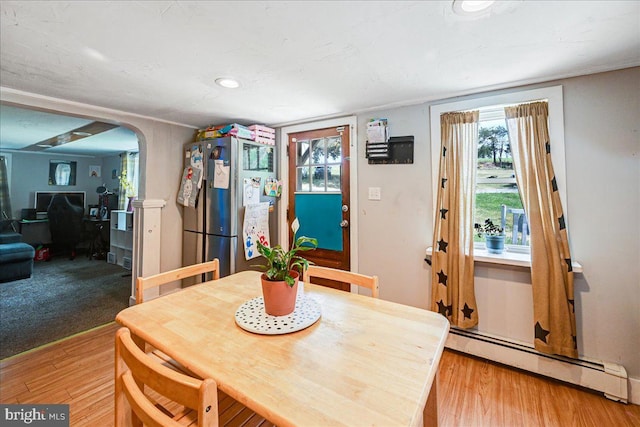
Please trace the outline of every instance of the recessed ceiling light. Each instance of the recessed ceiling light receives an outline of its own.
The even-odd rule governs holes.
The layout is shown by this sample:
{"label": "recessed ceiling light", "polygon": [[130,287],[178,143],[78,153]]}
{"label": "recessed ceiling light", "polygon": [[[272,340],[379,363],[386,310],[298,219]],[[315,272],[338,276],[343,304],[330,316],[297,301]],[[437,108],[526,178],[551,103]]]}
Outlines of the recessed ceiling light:
{"label": "recessed ceiling light", "polygon": [[230,78],[224,77],[226,78],[219,78],[215,80],[215,83],[223,87],[228,88],[238,88],[241,84],[236,80],[232,78]]}
{"label": "recessed ceiling light", "polygon": [[76,136],[86,137],[91,136],[92,136],[92,133],[80,131],[73,131],[72,134]]}
{"label": "recessed ceiling light", "polygon": [[496,0],[453,0],[453,9],[455,13],[462,15],[472,15],[479,14],[486,11]]}

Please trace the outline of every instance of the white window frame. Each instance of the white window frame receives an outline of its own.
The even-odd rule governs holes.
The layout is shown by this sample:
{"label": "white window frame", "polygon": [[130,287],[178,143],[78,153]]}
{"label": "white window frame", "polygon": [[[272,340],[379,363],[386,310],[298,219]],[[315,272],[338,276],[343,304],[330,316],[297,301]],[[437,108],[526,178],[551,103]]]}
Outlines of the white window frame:
{"label": "white window frame", "polygon": [[[430,108],[432,182],[432,193],[434,210],[437,205],[437,189],[441,143],[440,115],[447,112],[473,110],[492,106],[517,104],[541,100],[547,100],[549,108],[549,133],[551,145],[551,153],[556,180],[564,214],[568,219],[566,185],[566,170],[564,132],[563,97],[562,85],[543,88],[514,92],[433,105]],[[489,255],[484,253],[485,246],[481,243],[474,247],[475,258],[487,256],[486,261],[507,264],[513,264],[509,260],[515,250],[511,252],[507,251],[499,255]],[[518,254],[519,266],[523,262],[522,255],[530,261],[530,254]],[[520,253],[525,248],[520,248]]]}

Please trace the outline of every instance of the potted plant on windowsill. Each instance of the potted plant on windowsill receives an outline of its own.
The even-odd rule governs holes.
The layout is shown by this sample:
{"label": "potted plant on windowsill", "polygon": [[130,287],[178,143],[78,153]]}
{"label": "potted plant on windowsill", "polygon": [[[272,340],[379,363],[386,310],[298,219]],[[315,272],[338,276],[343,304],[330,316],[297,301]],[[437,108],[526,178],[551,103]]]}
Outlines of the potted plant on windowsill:
{"label": "potted plant on windowsill", "polygon": [[257,266],[265,270],[261,277],[265,312],[270,315],[277,316],[287,315],[294,311],[298,286],[299,276],[308,266],[309,262],[297,254],[298,252],[312,250],[317,247],[317,239],[304,236],[296,238],[296,234],[299,228],[299,222],[297,218],[292,223],[293,236],[291,248],[287,251],[278,244],[272,248],[257,242],[258,251],[266,260],[265,265]]}
{"label": "potted plant on windowsill", "polygon": [[484,237],[486,246],[488,253],[495,254],[500,254],[503,252],[504,248],[505,237],[503,228],[498,226],[494,225],[491,219],[487,218],[484,222],[484,224],[475,223],[474,227],[479,237]]}

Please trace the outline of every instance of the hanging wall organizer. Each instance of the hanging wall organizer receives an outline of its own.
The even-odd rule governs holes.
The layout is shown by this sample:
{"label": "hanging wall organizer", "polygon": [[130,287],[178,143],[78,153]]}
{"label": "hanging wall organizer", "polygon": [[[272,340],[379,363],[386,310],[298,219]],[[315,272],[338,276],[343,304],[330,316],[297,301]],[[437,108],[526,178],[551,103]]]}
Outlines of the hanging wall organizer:
{"label": "hanging wall organizer", "polygon": [[367,142],[366,147],[366,155],[369,164],[413,164],[414,136],[400,136],[398,137],[390,137],[387,142]]}

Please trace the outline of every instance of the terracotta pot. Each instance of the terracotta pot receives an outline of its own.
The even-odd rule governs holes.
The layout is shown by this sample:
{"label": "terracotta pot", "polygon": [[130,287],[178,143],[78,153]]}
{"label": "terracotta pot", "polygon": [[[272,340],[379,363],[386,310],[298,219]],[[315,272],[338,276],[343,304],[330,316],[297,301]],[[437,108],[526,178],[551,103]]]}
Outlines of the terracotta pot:
{"label": "terracotta pot", "polygon": [[293,312],[295,308],[296,299],[298,284],[298,273],[292,270],[290,273],[295,280],[295,285],[291,287],[283,281],[269,281],[265,274],[261,275],[262,283],[262,287],[265,310],[267,314],[275,316],[284,316]]}

